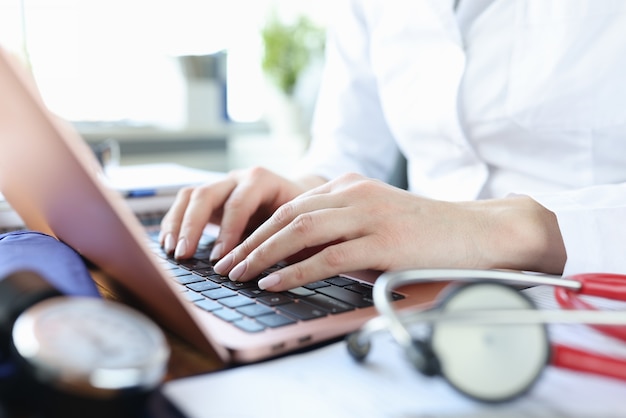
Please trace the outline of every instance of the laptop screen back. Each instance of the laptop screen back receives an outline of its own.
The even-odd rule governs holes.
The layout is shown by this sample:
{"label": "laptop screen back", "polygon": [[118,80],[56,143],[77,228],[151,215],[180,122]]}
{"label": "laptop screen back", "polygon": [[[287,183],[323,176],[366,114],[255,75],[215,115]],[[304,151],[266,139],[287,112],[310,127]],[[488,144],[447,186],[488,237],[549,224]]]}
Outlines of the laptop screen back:
{"label": "laptop screen back", "polygon": [[[52,235],[69,245],[105,272],[121,290],[131,294],[141,308],[165,326],[182,336],[202,351],[214,352],[215,345],[209,343],[208,338],[195,323],[182,299],[174,292],[167,276],[144,244],[145,234],[142,226],[119,194],[105,185],[101,168],[88,146],[69,124],[57,118],[47,110],[37,92],[34,82],[26,71],[4,51],[0,49],[0,164],[0,190],[12,207],[24,221],[28,228]],[[228,354],[224,348],[217,348],[220,358],[227,360]]]}

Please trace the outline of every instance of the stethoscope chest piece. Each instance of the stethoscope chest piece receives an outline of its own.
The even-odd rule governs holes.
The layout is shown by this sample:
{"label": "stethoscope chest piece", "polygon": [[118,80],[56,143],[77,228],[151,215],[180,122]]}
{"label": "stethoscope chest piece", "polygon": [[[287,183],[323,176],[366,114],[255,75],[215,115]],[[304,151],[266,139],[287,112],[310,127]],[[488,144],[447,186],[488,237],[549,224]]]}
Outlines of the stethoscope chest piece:
{"label": "stethoscope chest piece", "polygon": [[453,287],[440,301],[437,309],[441,312],[441,319],[432,323],[429,342],[430,348],[437,359],[440,374],[454,387],[461,392],[473,398],[487,402],[498,402],[510,400],[528,391],[539,377],[549,361],[550,355],[550,346],[546,326],[542,324],[525,324],[512,326],[504,321],[448,321],[444,319],[453,315],[457,317],[472,311],[488,312],[492,310],[499,313],[519,309],[526,310],[536,308],[530,299],[512,287],[494,282],[475,282]]}

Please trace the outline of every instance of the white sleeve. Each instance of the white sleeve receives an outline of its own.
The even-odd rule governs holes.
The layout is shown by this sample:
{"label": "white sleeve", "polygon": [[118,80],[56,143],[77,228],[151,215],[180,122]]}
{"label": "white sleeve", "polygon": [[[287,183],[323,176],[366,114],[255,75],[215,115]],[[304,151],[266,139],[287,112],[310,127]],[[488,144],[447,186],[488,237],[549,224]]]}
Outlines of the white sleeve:
{"label": "white sleeve", "polygon": [[348,172],[357,172],[367,176],[384,180],[388,179],[395,163],[398,149],[386,123],[379,99],[375,77],[370,66],[367,20],[358,0],[338,0],[333,21],[328,30],[325,67],[312,126],[312,142],[299,169],[303,173],[316,174],[331,179]]}
{"label": "white sleeve", "polygon": [[567,253],[567,259],[564,271],[564,275],[589,272],[603,272],[626,273],[626,183],[594,186],[578,190],[562,192],[558,194],[531,196],[538,202],[556,214]]}

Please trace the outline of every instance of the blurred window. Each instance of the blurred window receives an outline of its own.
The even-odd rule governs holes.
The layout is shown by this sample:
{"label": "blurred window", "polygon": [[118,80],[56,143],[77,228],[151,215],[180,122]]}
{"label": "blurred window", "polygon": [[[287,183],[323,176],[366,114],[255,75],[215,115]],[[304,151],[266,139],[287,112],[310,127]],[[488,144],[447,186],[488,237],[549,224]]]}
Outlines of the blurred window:
{"label": "blurred window", "polygon": [[0,0],[0,43],[28,58],[44,100],[56,114],[73,121],[118,122],[177,126],[184,120],[184,83],[176,56],[206,54],[226,49],[228,56],[228,112],[231,119],[238,122],[258,121],[262,115],[264,78],[260,69],[261,43],[259,32],[270,7],[278,1],[283,9],[291,7],[294,13],[320,10],[320,1],[307,0],[77,0]]}

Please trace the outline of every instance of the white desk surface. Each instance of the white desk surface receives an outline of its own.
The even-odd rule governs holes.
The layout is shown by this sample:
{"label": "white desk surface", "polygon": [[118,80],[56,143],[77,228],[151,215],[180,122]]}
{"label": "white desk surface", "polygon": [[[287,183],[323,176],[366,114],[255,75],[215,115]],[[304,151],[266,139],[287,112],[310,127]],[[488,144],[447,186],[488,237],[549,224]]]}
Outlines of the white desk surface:
{"label": "white desk surface", "polygon": [[[626,383],[620,381],[548,367],[531,392],[513,402],[497,405],[488,405],[465,399],[440,378],[425,378],[409,366],[401,351],[388,334],[382,333],[375,338],[370,356],[365,365],[356,364],[349,356],[342,342],[303,354],[293,355],[272,361],[175,381],[167,384],[164,389],[166,396],[190,418],[211,417],[384,417],[412,418],[425,417],[626,417]],[[562,326],[550,330],[555,340],[607,351],[626,358],[626,344],[615,342],[580,325]],[[536,295],[542,304],[550,304],[550,288]]]}

